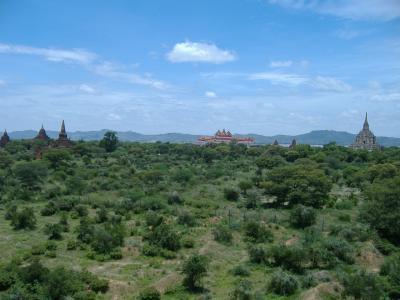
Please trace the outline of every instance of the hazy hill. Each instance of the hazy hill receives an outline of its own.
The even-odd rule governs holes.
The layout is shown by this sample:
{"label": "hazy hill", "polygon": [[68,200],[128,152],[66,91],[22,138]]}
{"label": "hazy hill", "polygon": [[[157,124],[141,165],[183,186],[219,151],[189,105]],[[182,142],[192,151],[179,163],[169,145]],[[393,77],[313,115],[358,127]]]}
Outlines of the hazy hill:
{"label": "hazy hill", "polygon": [[[355,134],[345,132],[329,130],[318,130],[307,133],[293,136],[289,135],[284,135],[266,136],[254,134],[242,135],[237,136],[250,136],[254,138],[257,144],[272,144],[276,138],[280,144],[290,144],[294,137],[300,144],[323,145],[331,142],[335,142],[340,145],[350,145],[355,138]],[[151,142],[159,141],[163,142],[192,143],[198,139],[199,135],[186,134],[180,133],[171,133],[152,135],[146,135],[130,131],[125,132],[118,132],[119,138],[124,141]],[[69,132],[69,137],[73,140],[100,140],[107,130],[94,131],[85,131]],[[29,139],[34,137],[38,133],[35,131],[27,130],[25,131],[19,131],[11,132],[10,135],[12,139]],[[400,138],[388,137],[378,137],[378,142],[384,146],[400,146]],[[58,132],[54,131],[47,131],[48,135],[52,138],[58,138]]]}

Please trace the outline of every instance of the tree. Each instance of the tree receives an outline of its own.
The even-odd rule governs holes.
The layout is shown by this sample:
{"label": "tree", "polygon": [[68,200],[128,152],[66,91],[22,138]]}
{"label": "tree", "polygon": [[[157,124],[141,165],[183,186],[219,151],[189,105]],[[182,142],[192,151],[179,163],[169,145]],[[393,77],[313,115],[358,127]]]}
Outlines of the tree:
{"label": "tree", "polygon": [[315,224],[316,220],[316,214],[315,210],[311,207],[307,207],[302,205],[297,205],[296,207],[292,209],[290,216],[290,222],[294,227],[299,228],[304,228],[312,225]]}
{"label": "tree", "polygon": [[322,170],[311,164],[302,164],[297,164],[279,167],[272,169],[267,175],[267,180],[262,185],[266,193],[277,197],[276,204],[281,206],[287,203],[290,205],[301,204],[317,208],[323,206],[328,198],[328,194],[332,187],[332,183]]}
{"label": "tree", "polygon": [[46,224],[44,232],[48,235],[50,240],[61,240],[62,238],[62,233],[63,229],[62,225],[58,224]]}
{"label": "tree", "polygon": [[34,212],[34,210],[30,207],[26,207],[19,211],[17,210],[12,216],[11,220],[11,224],[14,228],[16,230],[25,229],[29,229],[31,230],[35,228],[36,224],[36,218]]}
{"label": "tree", "polygon": [[367,200],[362,209],[361,218],[379,233],[379,235],[387,239],[395,244],[400,245],[400,212],[399,208],[400,204],[400,176],[375,182],[366,190],[365,195]]}
{"label": "tree", "polygon": [[298,281],[295,276],[294,276],[289,273],[281,271],[277,271],[273,273],[269,286],[269,289],[275,293],[281,295],[285,296],[293,294],[297,290],[299,285]]}
{"label": "tree", "polygon": [[185,286],[190,290],[196,290],[202,288],[201,282],[202,278],[207,274],[208,265],[208,261],[206,257],[202,255],[195,254],[191,256],[184,262],[182,272],[185,276],[183,282],[184,286]]}
{"label": "tree", "polygon": [[42,180],[47,174],[47,170],[46,166],[43,162],[39,161],[31,161],[29,162],[20,162],[15,165],[13,169],[13,173],[23,186],[29,189],[34,189],[38,187]]}
{"label": "tree", "polygon": [[63,149],[50,149],[46,151],[45,151],[43,155],[43,159],[49,162],[50,166],[54,169],[58,169],[62,167],[67,165],[68,161],[72,160],[71,159],[71,155],[67,150]]}
{"label": "tree", "polygon": [[107,152],[112,152],[116,150],[118,143],[118,138],[116,132],[111,131],[107,131],[104,135],[103,139],[100,142],[100,146],[103,147],[106,151]]}

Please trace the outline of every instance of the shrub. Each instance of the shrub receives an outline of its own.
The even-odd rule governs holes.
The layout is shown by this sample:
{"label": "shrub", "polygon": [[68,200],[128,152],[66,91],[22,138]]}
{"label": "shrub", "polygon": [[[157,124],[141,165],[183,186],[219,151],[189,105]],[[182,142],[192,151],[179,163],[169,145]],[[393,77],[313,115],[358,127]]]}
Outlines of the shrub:
{"label": "shrub", "polygon": [[231,231],[228,226],[221,224],[219,224],[214,228],[212,232],[214,237],[214,240],[223,244],[231,244],[233,237]]}
{"label": "shrub", "polygon": [[54,215],[57,211],[58,210],[54,202],[53,201],[49,201],[46,205],[41,211],[41,215],[44,216],[49,216]]}
{"label": "shrub", "polygon": [[299,286],[298,280],[297,280],[295,276],[294,276],[289,273],[280,270],[273,273],[272,276],[271,280],[269,284],[269,290],[279,295],[286,296],[291,295],[295,293]]}
{"label": "shrub", "polygon": [[315,209],[301,205],[298,205],[294,208],[293,208],[290,214],[290,222],[294,227],[299,228],[304,228],[312,225],[315,224],[316,220],[316,214]]}
{"label": "shrub", "polygon": [[225,188],[224,191],[224,195],[225,199],[226,199],[230,201],[237,201],[239,198],[240,194],[236,189],[232,188]]}
{"label": "shrub", "polygon": [[386,258],[384,263],[381,268],[380,273],[381,275],[386,277],[388,282],[388,292],[391,299],[400,299],[400,253],[397,253],[392,256],[387,258]]}
{"label": "shrub", "polygon": [[297,272],[301,272],[303,269],[304,261],[307,256],[305,251],[302,247],[296,246],[292,246],[281,245],[277,246],[273,246],[269,249],[268,256],[271,263],[275,266],[279,266],[285,269],[290,270]]}
{"label": "shrub", "polygon": [[62,238],[62,233],[63,229],[61,225],[59,224],[46,224],[44,231],[46,235],[47,234],[49,236],[48,239],[53,240],[61,240]]}
{"label": "shrub", "polygon": [[178,218],[177,220],[178,224],[185,225],[191,227],[195,226],[197,222],[196,223],[196,218],[194,215],[187,211],[183,211],[179,213]]}
{"label": "shrub", "polygon": [[352,246],[347,242],[343,240],[337,239],[327,239],[324,243],[325,248],[331,253],[338,259],[344,262],[349,264],[354,263],[354,251]]}
{"label": "shrub", "polygon": [[36,218],[34,212],[34,210],[30,207],[26,207],[19,211],[17,210],[13,215],[11,220],[11,224],[15,230],[25,229],[29,229],[31,230],[35,228],[36,226]]}
{"label": "shrub", "polygon": [[343,294],[346,296],[352,296],[356,299],[369,300],[382,299],[383,294],[384,294],[382,282],[376,274],[372,273],[368,273],[364,271],[360,271],[353,274],[350,274],[343,279],[342,281],[344,288]]}
{"label": "shrub", "polygon": [[67,243],[67,247],[66,249],[70,251],[72,250],[76,250],[79,244],[78,241],[74,240],[68,240]]}
{"label": "shrub", "polygon": [[267,258],[267,253],[265,248],[261,245],[250,245],[248,249],[248,253],[250,261],[250,262],[255,263],[265,263]]}
{"label": "shrub", "polygon": [[362,219],[378,232],[380,236],[390,241],[395,244],[400,244],[400,211],[398,208],[400,205],[400,176],[375,182],[365,191],[367,200],[363,206],[361,216]]}
{"label": "shrub", "polygon": [[156,289],[152,287],[149,287],[140,292],[139,297],[138,295],[138,300],[160,300],[161,298],[161,296],[160,292]]}
{"label": "shrub", "polygon": [[150,230],[148,234],[144,238],[151,244],[158,247],[173,251],[177,251],[181,246],[180,241],[181,237],[169,224],[162,223],[162,224]]}
{"label": "shrub", "polygon": [[262,223],[254,221],[248,221],[244,226],[245,235],[247,240],[254,243],[262,243],[267,241],[272,243],[273,239],[273,233],[262,224]]}
{"label": "shrub", "polygon": [[206,257],[202,255],[194,254],[184,261],[183,266],[182,272],[185,276],[183,282],[184,286],[191,290],[196,290],[202,287],[201,282],[203,277],[206,276],[208,267],[208,261]]}
{"label": "shrub", "polygon": [[235,288],[232,294],[231,299],[234,300],[249,300],[253,299],[252,282],[248,280],[240,280],[235,284]]}
{"label": "shrub", "polygon": [[88,216],[88,209],[86,205],[78,205],[74,207],[74,209],[78,215],[79,217],[83,217]]}
{"label": "shrub", "polygon": [[189,237],[186,237],[182,239],[182,246],[186,248],[193,248],[195,244],[195,243],[194,239]]}
{"label": "shrub", "polygon": [[158,226],[163,223],[164,219],[163,215],[154,211],[150,211],[146,213],[145,217],[146,225],[149,226],[155,227]]}
{"label": "shrub", "polygon": [[242,264],[235,266],[231,271],[231,273],[235,276],[250,276],[250,271],[248,267]]}
{"label": "shrub", "polygon": [[168,195],[168,204],[182,204],[184,202],[182,198],[177,191],[176,191],[172,192],[172,193]]}

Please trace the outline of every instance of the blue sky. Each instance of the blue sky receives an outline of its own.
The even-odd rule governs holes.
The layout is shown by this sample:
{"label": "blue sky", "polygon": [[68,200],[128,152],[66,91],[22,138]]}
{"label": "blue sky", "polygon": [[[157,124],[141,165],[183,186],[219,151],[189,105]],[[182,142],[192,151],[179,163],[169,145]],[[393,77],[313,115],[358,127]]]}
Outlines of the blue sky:
{"label": "blue sky", "polygon": [[297,134],[319,129],[329,129],[356,132],[361,128],[365,111],[369,112],[370,126],[377,135],[400,136],[400,0],[212,0],[194,1],[182,0],[100,1],[0,0],[0,126],[10,130],[38,129],[42,123],[49,129],[58,129],[62,119],[66,120],[67,130],[94,130],[106,128],[117,130],[131,130],[143,133],[177,132],[203,134],[213,133],[220,128],[226,128],[236,133],[283,134]]}

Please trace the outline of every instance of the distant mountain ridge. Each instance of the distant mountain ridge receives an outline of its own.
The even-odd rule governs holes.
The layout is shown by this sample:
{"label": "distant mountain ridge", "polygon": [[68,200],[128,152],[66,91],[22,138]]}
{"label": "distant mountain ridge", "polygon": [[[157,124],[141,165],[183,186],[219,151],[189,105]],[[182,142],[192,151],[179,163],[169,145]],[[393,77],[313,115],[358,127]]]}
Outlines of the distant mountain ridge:
{"label": "distant mountain ridge", "polygon": [[[297,135],[282,135],[266,136],[255,134],[237,134],[237,136],[248,136],[255,139],[256,144],[272,144],[275,139],[281,144],[290,144],[293,139],[295,138],[299,144],[324,145],[335,141],[338,145],[348,146],[354,141],[356,134],[352,134],[347,132],[330,130],[316,130],[308,133]],[[123,132],[117,132],[121,141],[144,142],[156,142],[195,143],[200,136],[200,135],[177,133],[172,133],[148,135],[130,131]],[[68,132],[68,136],[73,140],[88,140],[86,141],[100,140],[108,130],[104,129],[97,131],[84,131]],[[36,136],[37,132],[32,130],[27,130],[23,131],[9,132],[11,139],[30,139]],[[400,146],[400,138],[390,137],[377,137],[377,142],[383,146]],[[54,139],[58,137],[58,131],[47,131],[47,134]]]}

